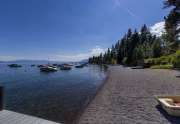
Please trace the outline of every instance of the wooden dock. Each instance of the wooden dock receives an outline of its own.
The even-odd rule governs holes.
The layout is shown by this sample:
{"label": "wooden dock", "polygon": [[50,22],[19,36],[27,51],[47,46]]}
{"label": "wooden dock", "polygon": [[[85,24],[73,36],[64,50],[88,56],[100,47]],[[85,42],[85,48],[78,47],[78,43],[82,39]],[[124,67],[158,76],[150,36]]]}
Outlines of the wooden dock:
{"label": "wooden dock", "polygon": [[18,113],[6,110],[2,110],[1,112],[0,110],[0,124],[61,124],[59,123],[58,123],[50,121],[36,117],[31,116]]}

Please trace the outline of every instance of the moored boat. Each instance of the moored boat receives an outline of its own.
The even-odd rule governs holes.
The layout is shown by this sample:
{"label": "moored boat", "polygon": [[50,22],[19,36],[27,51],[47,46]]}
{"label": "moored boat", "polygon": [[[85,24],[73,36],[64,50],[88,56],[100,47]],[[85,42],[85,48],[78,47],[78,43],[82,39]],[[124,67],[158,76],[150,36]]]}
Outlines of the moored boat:
{"label": "moored boat", "polygon": [[83,68],[85,66],[81,65],[78,65],[74,67],[78,68]]}
{"label": "moored boat", "polygon": [[60,69],[63,70],[71,70],[71,67],[69,66],[61,66]]}
{"label": "moored boat", "polygon": [[58,71],[58,68],[54,66],[42,66],[44,67],[40,67],[40,70],[44,72],[53,72]]}
{"label": "moored boat", "polygon": [[9,64],[8,66],[12,68],[18,68],[22,67],[22,65],[14,64]]}
{"label": "moored boat", "polygon": [[45,67],[45,65],[39,65],[36,67],[40,68]]}
{"label": "moored boat", "polygon": [[65,66],[74,66],[72,64],[64,63],[64,64],[61,65]]}

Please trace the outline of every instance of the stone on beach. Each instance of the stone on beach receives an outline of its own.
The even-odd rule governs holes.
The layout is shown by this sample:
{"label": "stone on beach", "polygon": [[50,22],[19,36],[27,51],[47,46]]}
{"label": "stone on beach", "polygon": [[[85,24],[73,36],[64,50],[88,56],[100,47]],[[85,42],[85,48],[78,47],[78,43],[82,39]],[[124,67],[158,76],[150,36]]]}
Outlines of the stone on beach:
{"label": "stone on beach", "polygon": [[180,94],[180,79],[176,77],[178,71],[166,70],[160,70],[142,69],[144,70],[126,68],[119,66],[114,66],[109,68],[109,75],[107,80],[102,88],[98,93],[94,99],[85,110],[81,116],[78,121],[79,124],[172,124],[170,123],[179,124],[180,122],[180,118],[172,117],[168,116],[158,105],[157,100],[153,97],[156,95],[176,95]]}

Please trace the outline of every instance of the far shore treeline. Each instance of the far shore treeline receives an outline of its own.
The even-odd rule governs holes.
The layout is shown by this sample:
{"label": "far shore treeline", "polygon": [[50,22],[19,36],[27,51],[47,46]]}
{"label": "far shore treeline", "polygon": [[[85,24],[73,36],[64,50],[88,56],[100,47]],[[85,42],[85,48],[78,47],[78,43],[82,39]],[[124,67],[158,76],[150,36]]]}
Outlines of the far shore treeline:
{"label": "far shore treeline", "polygon": [[103,54],[101,54],[98,56],[94,56],[91,58],[89,58],[89,63],[94,64],[122,64],[130,66],[134,66],[147,64],[150,66],[157,66],[158,65],[163,68],[163,64],[165,68],[174,68],[172,67],[180,68],[180,14],[180,1],[178,0],[167,0],[165,1],[164,2],[164,9],[167,8],[171,7],[172,8],[169,14],[165,17],[164,16],[165,22],[165,29],[166,31],[162,36],[158,37],[152,34],[146,25],[143,25],[139,31],[135,29],[133,32],[130,28],[120,41],[119,39],[118,42],[110,48]]}

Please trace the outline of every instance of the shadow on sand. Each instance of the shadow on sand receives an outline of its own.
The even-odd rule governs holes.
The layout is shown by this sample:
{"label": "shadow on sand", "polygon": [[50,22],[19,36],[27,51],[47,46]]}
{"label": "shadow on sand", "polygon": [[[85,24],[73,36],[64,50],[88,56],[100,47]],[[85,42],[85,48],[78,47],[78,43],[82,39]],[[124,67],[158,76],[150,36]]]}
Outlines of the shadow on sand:
{"label": "shadow on sand", "polygon": [[159,112],[171,123],[174,124],[180,124],[180,117],[174,117],[167,114],[165,110],[164,111],[160,105],[157,105],[156,107]]}

